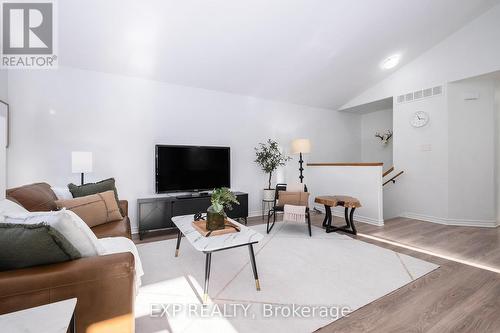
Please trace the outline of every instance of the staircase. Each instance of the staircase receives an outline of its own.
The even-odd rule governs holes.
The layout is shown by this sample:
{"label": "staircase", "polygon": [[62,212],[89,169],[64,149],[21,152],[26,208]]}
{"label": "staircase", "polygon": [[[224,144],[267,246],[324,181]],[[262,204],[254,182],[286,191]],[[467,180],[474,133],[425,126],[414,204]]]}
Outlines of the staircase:
{"label": "staircase", "polygon": [[390,183],[395,183],[397,178],[401,176],[404,172],[405,171],[396,171],[393,165],[392,167],[383,173],[383,186],[385,186]]}

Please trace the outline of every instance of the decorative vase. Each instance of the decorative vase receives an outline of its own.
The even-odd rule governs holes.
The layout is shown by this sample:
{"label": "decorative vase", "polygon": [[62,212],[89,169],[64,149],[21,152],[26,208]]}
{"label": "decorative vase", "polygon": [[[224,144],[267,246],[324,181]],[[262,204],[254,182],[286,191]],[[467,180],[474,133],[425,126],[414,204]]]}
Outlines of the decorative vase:
{"label": "decorative vase", "polygon": [[213,211],[210,206],[207,210],[207,214],[206,229],[210,231],[224,229],[225,217],[225,215],[223,214],[218,213],[214,211]]}
{"label": "decorative vase", "polygon": [[275,189],[264,189],[263,192],[263,200],[266,201],[274,201],[275,195]]}

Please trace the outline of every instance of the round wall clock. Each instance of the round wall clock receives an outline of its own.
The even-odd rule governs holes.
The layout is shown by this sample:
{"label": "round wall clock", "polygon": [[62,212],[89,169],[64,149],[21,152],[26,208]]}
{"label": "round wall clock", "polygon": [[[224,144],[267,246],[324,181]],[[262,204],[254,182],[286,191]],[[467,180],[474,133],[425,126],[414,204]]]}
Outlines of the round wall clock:
{"label": "round wall clock", "polygon": [[415,112],[410,121],[410,123],[413,127],[417,128],[422,127],[428,124],[429,120],[429,114],[423,111],[418,111],[420,112]]}

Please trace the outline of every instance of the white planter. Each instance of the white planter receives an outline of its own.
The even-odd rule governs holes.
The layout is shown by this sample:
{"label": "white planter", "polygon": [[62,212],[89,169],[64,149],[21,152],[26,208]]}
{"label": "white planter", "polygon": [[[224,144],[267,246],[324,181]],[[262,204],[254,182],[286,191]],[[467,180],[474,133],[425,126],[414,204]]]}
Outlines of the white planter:
{"label": "white planter", "polygon": [[274,201],[275,195],[275,189],[264,189],[263,192],[263,200],[268,201]]}

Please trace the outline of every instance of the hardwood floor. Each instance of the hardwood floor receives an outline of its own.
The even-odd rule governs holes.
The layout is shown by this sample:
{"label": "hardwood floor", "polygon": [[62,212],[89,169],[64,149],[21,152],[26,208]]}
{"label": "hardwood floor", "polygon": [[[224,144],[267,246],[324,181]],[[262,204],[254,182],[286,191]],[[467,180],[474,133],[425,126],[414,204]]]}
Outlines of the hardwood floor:
{"label": "hardwood floor", "polygon": [[[322,328],[316,332],[430,332],[434,333],[451,332],[500,332],[500,274],[496,273],[500,270],[500,228],[483,228],[447,226],[408,219],[398,218],[387,221],[383,228],[357,222],[358,235],[354,238],[438,264],[442,267],[425,276],[355,311],[349,315]],[[159,232],[136,243],[147,242],[176,237],[174,233]],[[314,214],[312,220],[314,225],[321,226],[323,214]],[[248,225],[263,224],[262,218],[250,218]],[[344,224],[343,219],[334,218],[334,224]]]}

